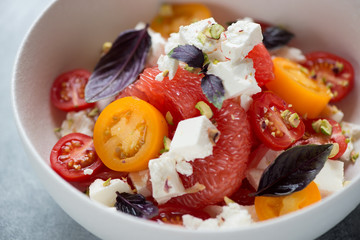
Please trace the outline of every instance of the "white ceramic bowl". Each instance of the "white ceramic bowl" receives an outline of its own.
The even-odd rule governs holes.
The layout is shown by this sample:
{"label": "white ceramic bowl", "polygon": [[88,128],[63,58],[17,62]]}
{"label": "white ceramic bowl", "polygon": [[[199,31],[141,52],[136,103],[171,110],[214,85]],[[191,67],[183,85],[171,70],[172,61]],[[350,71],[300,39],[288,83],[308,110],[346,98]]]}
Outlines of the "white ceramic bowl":
{"label": "white ceramic bowl", "polygon": [[[52,130],[58,126],[65,115],[52,107],[49,100],[49,90],[54,77],[66,70],[77,68],[92,69],[98,58],[99,48],[104,41],[112,41],[121,31],[133,27],[139,21],[149,21],[157,11],[160,1],[92,0],[62,0],[55,2],[45,11],[32,28],[21,47],[16,65],[12,88],[14,107],[18,128],[36,173],[56,202],[73,218],[91,232],[103,239],[147,239],[152,236],[157,239],[207,239],[309,239],[319,236],[337,223],[356,207],[360,199],[360,180],[353,169],[347,169],[347,178],[354,180],[345,189],[304,210],[275,219],[239,229],[218,231],[192,231],[177,227],[161,225],[108,209],[90,200],[57,175],[49,166],[49,152],[57,140]],[[243,0],[236,3],[232,0],[208,0],[207,2],[217,20],[225,21],[247,16],[284,25],[296,34],[296,40],[292,43],[305,51],[312,50],[327,50],[344,57],[353,63],[356,73],[360,72],[360,49],[357,45],[360,41],[359,15],[360,1],[352,0],[345,1],[329,0],[308,1],[276,0],[271,1],[251,0]],[[341,106],[346,114],[345,120],[360,123],[360,100],[356,93],[360,92],[360,85],[356,84],[354,90]]]}

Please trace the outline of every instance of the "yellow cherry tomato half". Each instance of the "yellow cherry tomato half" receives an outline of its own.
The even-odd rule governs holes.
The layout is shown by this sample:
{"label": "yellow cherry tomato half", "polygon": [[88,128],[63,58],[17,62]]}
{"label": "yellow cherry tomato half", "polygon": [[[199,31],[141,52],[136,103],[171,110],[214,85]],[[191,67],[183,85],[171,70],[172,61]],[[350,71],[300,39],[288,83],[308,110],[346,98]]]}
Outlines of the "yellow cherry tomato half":
{"label": "yellow cherry tomato half", "polygon": [[331,99],[331,92],[324,84],[315,81],[311,79],[309,73],[303,67],[296,63],[284,58],[278,57],[273,59],[275,79],[266,84],[267,88],[275,93],[289,103],[299,114],[308,118],[317,118],[319,115]]}
{"label": "yellow cherry tomato half", "polygon": [[165,119],[161,113],[154,107],[150,104],[140,99],[133,97],[124,97],[113,102],[106,107],[101,113],[96,122],[94,129],[94,144],[96,152],[104,164],[109,168],[116,171],[132,172],[147,169],[149,160],[157,157],[163,147],[163,139],[168,133],[168,127]]}
{"label": "yellow cherry tomato half", "polygon": [[211,17],[211,13],[209,9],[205,5],[197,3],[178,3],[174,4],[162,4],[158,13],[158,14],[152,21],[150,28],[157,32],[161,33],[162,37],[168,38],[171,33],[179,31],[179,27],[191,24],[191,23]]}
{"label": "yellow cherry tomato half", "polygon": [[288,213],[301,209],[312,204],[321,200],[320,192],[315,182],[311,182],[307,187],[300,191],[291,194],[286,196],[277,196],[273,197],[267,196],[261,196],[255,197],[255,210],[260,221],[265,220],[281,216]]}

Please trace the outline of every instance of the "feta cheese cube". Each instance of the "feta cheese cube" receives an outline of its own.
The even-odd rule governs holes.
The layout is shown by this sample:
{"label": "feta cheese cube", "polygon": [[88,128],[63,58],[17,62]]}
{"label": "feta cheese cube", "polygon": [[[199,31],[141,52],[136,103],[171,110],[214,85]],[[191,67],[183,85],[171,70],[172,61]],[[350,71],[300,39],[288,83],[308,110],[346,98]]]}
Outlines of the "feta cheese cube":
{"label": "feta cheese cube", "polygon": [[68,134],[73,133],[82,133],[89,136],[93,136],[93,130],[95,122],[93,118],[89,117],[88,116],[88,111],[86,110],[81,110],[83,111],[73,112],[68,112],[66,116],[66,120],[63,121],[61,127],[60,132],[60,136],[62,137]]}
{"label": "feta cheese cube", "polygon": [[181,162],[177,162],[176,167],[176,171],[181,174],[187,176],[189,176],[193,174],[193,169],[192,165],[189,162],[185,161],[179,161]]}
{"label": "feta cheese cube", "polygon": [[327,160],[325,163],[324,167],[322,169],[318,174],[314,180],[315,183],[317,184],[322,196],[326,196],[331,193],[339,190],[343,188],[344,176],[344,164],[342,161],[334,160]]}
{"label": "feta cheese cube", "polygon": [[171,50],[179,45],[183,45],[188,44],[193,45],[202,50],[203,52],[208,53],[215,51],[219,47],[217,44],[217,40],[212,39],[208,37],[201,39],[200,35],[204,35],[205,31],[213,24],[216,24],[216,21],[212,18],[208,18],[191,24],[186,26],[181,26],[178,33],[171,34],[165,47],[165,52],[168,54]]}
{"label": "feta cheese cube", "polygon": [[137,193],[141,194],[146,197],[150,196],[151,194],[151,192],[149,188],[148,187],[148,182],[150,177],[149,172],[149,170],[142,170],[144,171],[134,172],[130,172],[129,175],[130,178],[137,192]]}
{"label": "feta cheese cube", "polygon": [[350,161],[352,157],[352,153],[358,151],[358,149],[354,149],[354,143],[358,141],[360,138],[360,125],[355,124],[343,121],[341,124],[342,131],[346,137],[350,140],[348,143],[347,148],[343,155],[340,158],[341,160],[346,161]]}
{"label": "feta cheese cube", "polygon": [[209,119],[204,116],[201,116],[193,118],[187,119],[179,122],[173,138],[171,142],[170,149],[169,151],[183,157],[187,161],[192,161],[197,158],[203,158],[208,156],[212,154],[213,145],[209,137],[209,129],[216,129]]}
{"label": "feta cheese cube", "polygon": [[255,45],[261,43],[263,38],[261,28],[259,24],[248,21],[242,21],[240,20],[230,25],[225,33],[221,35],[220,41],[221,43],[221,49],[225,57],[229,59],[233,62],[240,60],[246,57],[248,53],[252,50]]}
{"label": "feta cheese cube", "polygon": [[[230,61],[222,62],[215,64],[210,64],[209,68],[207,73],[215,75],[222,79],[225,91],[225,99],[233,98],[244,94],[250,96],[261,91],[261,89],[258,85],[255,79],[255,70],[253,67],[253,63],[252,59],[245,59],[234,64]],[[249,101],[249,99],[240,99],[243,101]],[[246,102],[242,103],[246,105]]]}
{"label": "feta cheese cube", "polygon": [[114,179],[110,180],[109,185],[104,185],[105,180],[99,179],[97,179],[90,185],[89,190],[89,198],[100,203],[104,204],[105,206],[112,207],[115,205],[116,201],[117,194],[116,193],[117,191],[121,193],[123,192],[132,193],[132,191],[130,187],[127,182],[120,179]]}
{"label": "feta cheese cube", "polygon": [[173,197],[182,195],[186,193],[185,189],[178,174],[176,170],[176,164],[177,160],[182,160],[176,158],[175,155],[168,153],[164,153],[159,158],[150,160],[148,165],[151,179],[153,195],[154,199],[160,204],[164,203]]}

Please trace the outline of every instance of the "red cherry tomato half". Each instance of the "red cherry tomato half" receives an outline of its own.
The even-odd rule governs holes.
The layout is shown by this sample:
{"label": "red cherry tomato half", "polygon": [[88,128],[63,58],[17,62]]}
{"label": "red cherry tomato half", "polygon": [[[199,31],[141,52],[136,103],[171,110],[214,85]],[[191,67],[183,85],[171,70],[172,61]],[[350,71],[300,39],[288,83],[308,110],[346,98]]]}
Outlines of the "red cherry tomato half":
{"label": "red cherry tomato half", "polygon": [[182,217],[184,215],[189,214],[195,217],[205,220],[211,217],[210,216],[209,214],[199,209],[192,208],[178,204],[174,203],[165,203],[167,204],[160,205],[158,206],[159,210],[159,214],[155,217],[151,219],[159,222],[171,224],[181,225],[183,224]]}
{"label": "red cherry tomato half", "polygon": [[256,94],[253,98],[253,102],[249,110],[249,114],[252,126],[257,137],[268,147],[274,150],[281,150],[285,149],[302,137],[305,131],[305,127],[303,121],[293,109],[283,100],[275,94],[269,91]]}
{"label": "red cherry tomato half", "polygon": [[[61,138],[54,146],[51,152],[50,157],[50,163],[52,168],[61,176],[66,180],[75,182],[78,181],[83,181],[87,179],[99,169],[103,165],[101,161],[98,157],[95,151],[92,138],[89,136],[79,133],[71,133]],[[85,169],[93,170],[91,175],[83,173]]]}
{"label": "red cherry tomato half", "polygon": [[338,153],[334,156],[329,159],[339,159],[343,154],[347,148],[347,144],[346,137],[342,134],[342,130],[340,124],[337,122],[331,119],[325,119],[331,124],[332,128],[332,132],[331,135],[326,135],[320,132],[319,133],[315,132],[315,131],[312,126],[312,123],[320,119],[312,119],[310,120],[306,120],[304,121],[306,128],[303,138],[296,142],[294,145],[320,144],[337,143],[339,147],[339,149]]}
{"label": "red cherry tomato half", "polygon": [[89,71],[81,69],[78,69],[63,73],[56,78],[51,88],[51,94],[50,96],[52,104],[59,109],[67,112],[72,111],[77,111],[92,107],[94,106],[94,103],[87,103],[85,100],[85,87],[91,74]]}
{"label": "red cherry tomato half", "polygon": [[312,78],[325,83],[330,89],[333,95],[331,101],[336,102],[344,98],[350,91],[353,87],[354,83],[354,71],[352,65],[346,60],[338,56],[325,52],[312,52],[305,55],[306,59],[304,66],[309,69]]}

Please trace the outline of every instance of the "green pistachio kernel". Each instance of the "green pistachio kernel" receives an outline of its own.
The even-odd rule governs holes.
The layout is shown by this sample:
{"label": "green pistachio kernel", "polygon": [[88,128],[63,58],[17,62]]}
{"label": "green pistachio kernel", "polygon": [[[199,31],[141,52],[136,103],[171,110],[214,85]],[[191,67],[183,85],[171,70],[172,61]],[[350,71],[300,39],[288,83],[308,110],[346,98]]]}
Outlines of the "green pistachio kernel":
{"label": "green pistachio kernel", "polygon": [[210,28],[210,32],[211,38],[218,40],[220,37],[222,32],[225,30],[224,27],[219,24],[212,24]]}
{"label": "green pistachio kernel", "polygon": [[333,143],[333,147],[328,157],[328,158],[332,158],[336,156],[339,152],[339,144],[337,143]]}
{"label": "green pistachio kernel", "polygon": [[174,123],[173,122],[173,118],[172,114],[168,111],[165,116],[165,118],[167,122],[169,125],[173,125]]}
{"label": "green pistachio kernel", "polygon": [[106,187],[110,185],[111,178],[108,178],[103,184],[104,187]]}
{"label": "green pistachio kernel", "polygon": [[201,115],[203,115],[207,117],[209,119],[211,119],[213,115],[213,113],[211,109],[208,104],[207,104],[203,101],[199,101],[195,106],[195,108],[199,110]]}
{"label": "green pistachio kernel", "polygon": [[171,139],[166,136],[164,136],[163,141],[164,147],[161,151],[161,153],[168,152],[170,150],[171,140]]}
{"label": "green pistachio kernel", "polygon": [[206,41],[206,35],[204,33],[200,32],[201,33],[198,33],[197,39],[198,39],[200,43],[204,45]]}
{"label": "green pistachio kernel", "polygon": [[324,119],[320,119],[312,123],[312,128],[316,131],[314,132],[320,133],[320,132],[325,135],[330,136],[332,133],[332,126],[329,122],[328,120]]}

